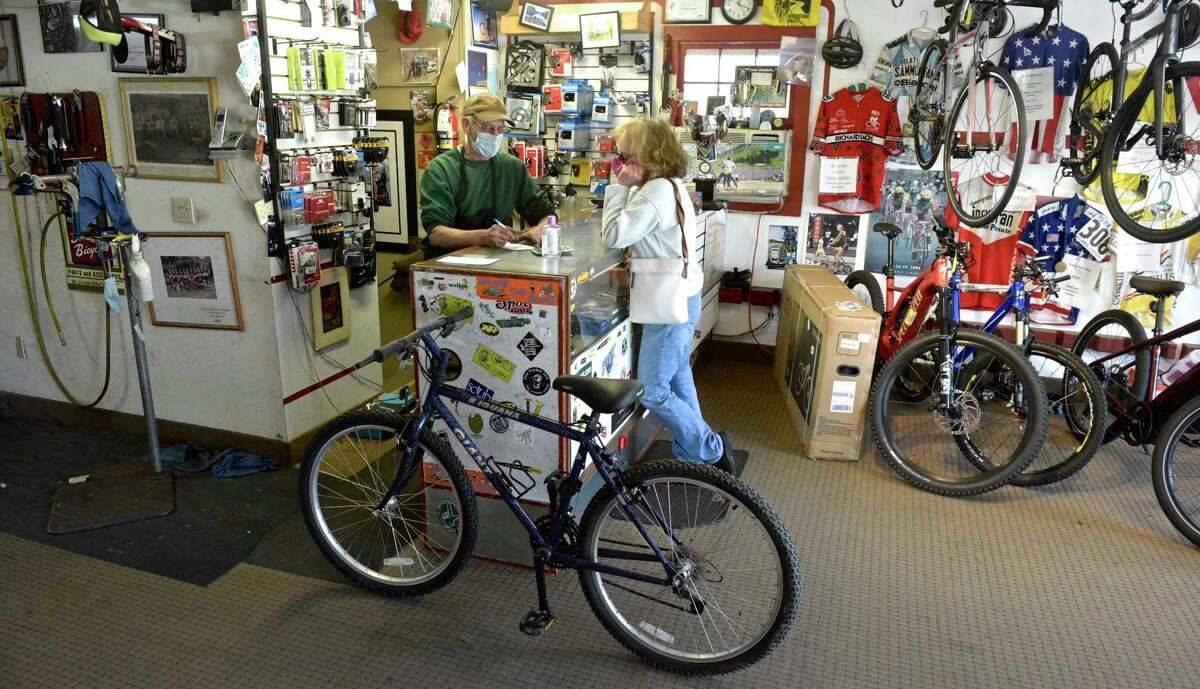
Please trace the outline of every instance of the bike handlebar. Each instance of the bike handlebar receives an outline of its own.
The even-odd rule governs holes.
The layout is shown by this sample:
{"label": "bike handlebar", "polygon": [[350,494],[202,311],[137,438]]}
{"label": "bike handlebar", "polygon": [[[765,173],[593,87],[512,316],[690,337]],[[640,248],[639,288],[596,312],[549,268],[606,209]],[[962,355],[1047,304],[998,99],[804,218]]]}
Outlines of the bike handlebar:
{"label": "bike handlebar", "polygon": [[429,324],[412,332],[377,349],[368,357],[358,364],[357,368],[374,363],[381,363],[389,357],[394,356],[411,347],[426,333],[441,330],[440,336],[444,337],[450,333],[457,324],[473,316],[473,308],[468,306],[452,314],[441,317]]}
{"label": "bike handlebar", "polygon": [[1032,0],[1029,2],[1022,2],[1019,0],[1015,0],[1009,4],[1016,6],[1022,6],[1042,9],[1043,13],[1041,19],[1037,25],[1024,33],[1024,37],[1032,37],[1045,31],[1051,21],[1052,15],[1057,6],[1057,0]]}

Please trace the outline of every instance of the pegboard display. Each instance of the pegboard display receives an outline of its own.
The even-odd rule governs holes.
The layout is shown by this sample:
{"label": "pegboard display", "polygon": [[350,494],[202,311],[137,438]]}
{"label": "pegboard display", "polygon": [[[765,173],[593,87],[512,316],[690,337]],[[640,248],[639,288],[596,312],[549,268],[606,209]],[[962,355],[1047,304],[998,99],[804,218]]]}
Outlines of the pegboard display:
{"label": "pegboard display", "polygon": [[[363,140],[376,121],[376,105],[368,90],[374,78],[377,55],[353,4],[332,2],[311,3],[307,0],[259,0],[260,4],[250,2],[244,15],[263,44],[262,72],[259,85],[260,129],[265,130],[262,161],[264,198],[271,202],[274,221],[269,224],[269,254],[283,259],[294,243],[312,241],[328,253],[326,259],[353,268],[361,255],[361,248],[373,246],[371,211],[376,186],[374,165],[363,153]],[[344,248],[349,247],[352,254],[343,257]]]}
{"label": "pegboard display", "polygon": [[607,182],[609,161],[615,153],[610,136],[615,128],[629,119],[652,114],[654,65],[652,32],[624,33],[618,47],[599,49],[581,49],[577,36],[550,36],[528,35],[509,37],[503,71],[507,83],[506,104],[516,123],[512,131],[518,157],[525,160],[536,183],[554,187],[579,186],[595,189],[597,182]]}

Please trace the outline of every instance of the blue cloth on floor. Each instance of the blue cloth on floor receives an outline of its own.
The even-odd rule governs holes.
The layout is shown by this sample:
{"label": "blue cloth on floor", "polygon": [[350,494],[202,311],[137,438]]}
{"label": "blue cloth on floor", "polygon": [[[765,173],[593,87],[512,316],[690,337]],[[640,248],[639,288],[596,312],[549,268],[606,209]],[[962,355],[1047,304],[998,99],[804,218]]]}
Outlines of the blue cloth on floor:
{"label": "blue cloth on floor", "polygon": [[207,471],[217,461],[217,456],[209,450],[186,443],[169,446],[160,450],[160,457],[163,467],[169,469],[187,473],[195,473]]}
{"label": "blue cloth on floor", "polygon": [[278,468],[278,463],[272,459],[250,452],[238,450],[229,450],[219,455],[219,460],[212,468],[213,475],[222,478],[239,477],[259,472],[273,470]]}
{"label": "blue cloth on floor", "polygon": [[130,234],[137,232],[119,189],[114,171],[107,162],[87,162],[79,165],[77,171],[77,181],[79,192],[78,208],[75,227],[78,234],[86,231],[87,227],[100,216],[101,211],[106,213],[109,223],[122,233]]}

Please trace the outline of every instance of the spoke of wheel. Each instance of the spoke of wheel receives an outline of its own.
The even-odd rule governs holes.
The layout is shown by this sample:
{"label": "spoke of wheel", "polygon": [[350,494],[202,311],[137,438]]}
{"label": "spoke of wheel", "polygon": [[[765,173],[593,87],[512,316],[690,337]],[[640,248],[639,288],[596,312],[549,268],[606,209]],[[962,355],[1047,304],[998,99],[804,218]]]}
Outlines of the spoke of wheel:
{"label": "spoke of wheel", "polygon": [[[747,635],[753,635],[753,632],[747,627],[739,623],[735,623],[723,610],[719,604],[715,601],[715,597],[710,584],[701,577],[697,580],[693,580],[701,583],[706,592],[706,607],[709,606],[716,608],[717,612],[724,618],[734,636],[735,643],[740,641],[741,636],[738,632],[737,628],[741,628]],[[700,587],[694,587],[698,590]]]}

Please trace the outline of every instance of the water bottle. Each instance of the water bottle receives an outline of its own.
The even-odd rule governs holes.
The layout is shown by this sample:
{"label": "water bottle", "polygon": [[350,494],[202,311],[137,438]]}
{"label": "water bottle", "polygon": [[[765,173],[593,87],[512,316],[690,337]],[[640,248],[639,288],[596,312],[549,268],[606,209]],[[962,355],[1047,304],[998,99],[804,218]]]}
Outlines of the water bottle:
{"label": "water bottle", "polygon": [[543,257],[560,256],[560,228],[557,221],[557,216],[551,214],[548,218],[548,223],[543,229],[541,237],[540,252]]}

